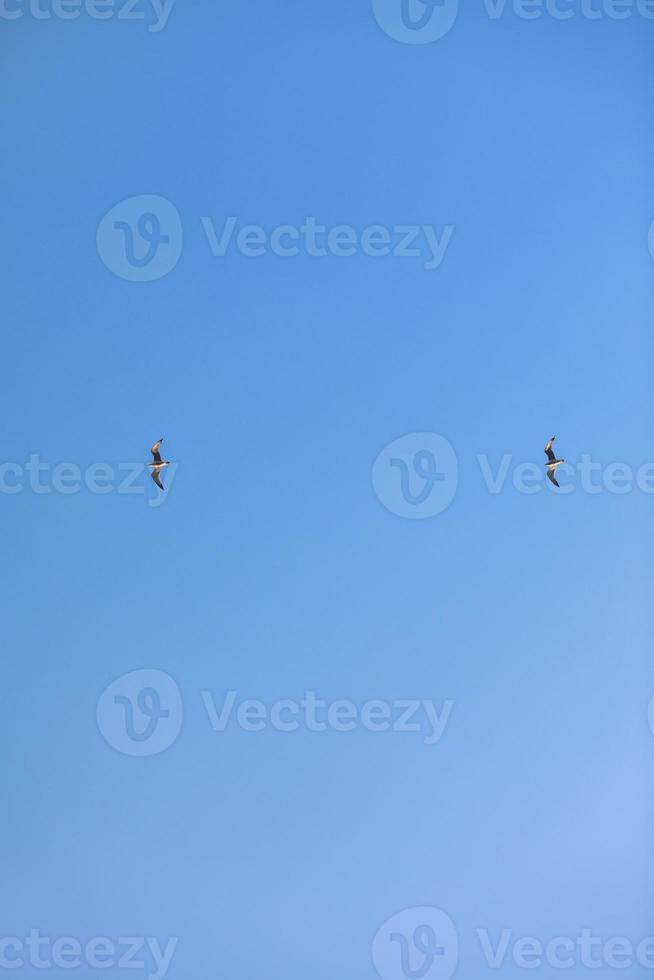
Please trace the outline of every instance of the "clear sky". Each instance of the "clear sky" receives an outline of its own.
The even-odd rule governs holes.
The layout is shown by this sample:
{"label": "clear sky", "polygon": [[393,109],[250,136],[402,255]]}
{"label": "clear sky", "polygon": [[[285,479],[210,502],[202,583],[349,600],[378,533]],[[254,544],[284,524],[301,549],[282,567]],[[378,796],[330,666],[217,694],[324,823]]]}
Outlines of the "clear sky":
{"label": "clear sky", "polygon": [[[491,18],[482,1],[466,3],[446,35],[429,43],[403,43],[397,6],[366,0],[328,3],[177,1],[164,25],[142,1],[144,20],[51,17],[6,0],[2,22],[4,295],[2,381],[2,478],[4,671],[1,693],[3,780],[1,937],[125,937],[178,938],[168,978],[367,980],[415,976],[449,980],[453,951],[424,973],[418,948],[410,972],[401,968],[397,932],[382,955],[370,952],[378,930],[401,910],[432,906],[447,912],[459,936],[458,977],[523,976],[510,951],[500,971],[489,969],[477,931],[540,939],[593,933],[639,942],[652,928],[652,738],[646,717],[654,680],[651,662],[651,493],[584,492],[577,468],[561,474],[571,493],[521,493],[513,486],[515,465],[541,463],[547,437],[575,468],[583,456],[637,468],[653,458],[651,396],[653,264],[647,245],[654,209],[651,122],[653,20],[610,16],[524,19],[510,7]],[[307,691],[328,702],[382,700],[396,720],[399,700],[418,699],[449,713],[439,740],[426,745],[425,732],[373,731],[358,717],[353,731],[315,731],[300,706],[298,730],[279,731],[269,718],[281,699],[306,703]],[[396,514],[403,445],[414,498],[424,485],[412,465],[444,460],[414,439],[386,452],[374,483],[373,465],[386,446],[411,433],[437,433],[450,443],[457,462],[432,491],[455,494],[444,512],[418,520]],[[265,728],[251,732],[232,715],[224,731],[213,731],[207,700],[219,711],[229,691],[264,704]],[[354,255],[320,255],[301,230],[307,222],[355,229]],[[233,242],[245,225],[285,230],[286,257],[267,240],[256,259]],[[105,493],[92,492],[90,466],[138,464],[133,494],[105,478]],[[367,254],[387,235],[393,249],[402,225],[421,226],[417,256]],[[161,495],[144,470],[151,444],[163,434],[167,490]],[[52,467],[65,462],[83,474],[80,492],[58,492]],[[490,493],[477,455],[495,472],[506,453],[511,460],[502,492]],[[125,976],[107,953],[108,969],[51,970],[50,975]],[[169,746],[148,743],[148,712],[170,732]],[[44,975],[15,944],[2,954],[26,962],[13,976]],[[230,216],[238,223],[224,256],[211,248]],[[162,672],[137,688],[117,678],[140,669]],[[32,455],[44,464],[40,494],[24,467]],[[132,719],[141,741],[125,733],[138,693],[145,713]],[[168,238],[150,267],[147,236]],[[427,242],[430,232],[445,249],[436,268]],[[588,974],[577,953],[568,977]],[[166,199],[120,205],[143,194]],[[651,975],[637,964],[625,976]]]}

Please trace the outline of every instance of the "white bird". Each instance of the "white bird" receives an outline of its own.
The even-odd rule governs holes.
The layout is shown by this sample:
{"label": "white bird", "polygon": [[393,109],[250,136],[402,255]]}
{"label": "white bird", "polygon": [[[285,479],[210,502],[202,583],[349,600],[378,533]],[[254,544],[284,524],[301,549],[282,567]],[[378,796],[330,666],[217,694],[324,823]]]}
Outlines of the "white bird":
{"label": "white bird", "polygon": [[151,469],[151,474],[152,478],[158,487],[162,490],[165,490],[159,475],[163,468],[172,464],[167,460],[162,460],[159,449],[163,440],[163,436],[151,447],[151,452],[153,456],[154,462],[147,464]]}
{"label": "white bird", "polygon": [[545,464],[547,469],[547,477],[557,488],[560,486],[555,475],[555,471],[558,466],[565,463],[565,459],[557,459],[552,449],[553,441],[554,443],[556,437],[552,436],[544,450],[549,461]]}

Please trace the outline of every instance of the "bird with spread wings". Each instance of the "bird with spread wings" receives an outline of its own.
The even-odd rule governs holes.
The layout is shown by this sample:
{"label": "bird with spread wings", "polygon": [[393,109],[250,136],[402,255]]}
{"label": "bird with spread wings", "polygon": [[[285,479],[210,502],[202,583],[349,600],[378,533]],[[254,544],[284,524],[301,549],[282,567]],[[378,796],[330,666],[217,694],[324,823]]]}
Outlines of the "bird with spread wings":
{"label": "bird with spread wings", "polygon": [[557,458],[552,448],[554,442],[556,437],[552,436],[544,450],[548,460],[546,464],[547,472],[547,476],[554,486],[558,488],[560,487],[555,474],[556,468],[565,462],[565,460]]}
{"label": "bird with spread wings", "polygon": [[151,469],[151,475],[154,482],[161,490],[165,489],[160,477],[161,470],[166,466],[170,465],[170,461],[162,459],[160,452],[160,447],[163,440],[163,436],[152,446],[151,451],[153,458],[153,462],[148,464]]}

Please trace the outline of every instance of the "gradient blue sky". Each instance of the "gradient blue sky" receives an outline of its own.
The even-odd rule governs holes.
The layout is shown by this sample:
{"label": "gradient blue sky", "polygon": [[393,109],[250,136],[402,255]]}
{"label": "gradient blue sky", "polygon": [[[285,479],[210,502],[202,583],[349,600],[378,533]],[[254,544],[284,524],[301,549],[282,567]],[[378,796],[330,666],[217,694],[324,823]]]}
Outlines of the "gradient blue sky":
{"label": "gradient blue sky", "polygon": [[[169,978],[372,980],[371,941],[384,920],[408,906],[437,906],[449,912],[460,934],[459,977],[490,976],[474,936],[478,926],[546,939],[590,926],[601,936],[652,934],[652,739],[646,721],[651,691],[651,495],[488,493],[475,456],[542,462],[544,440],[556,431],[564,456],[638,465],[652,458],[651,327],[654,268],[646,243],[654,206],[651,92],[653,23],[644,20],[487,18],[482,4],[465,4],[451,33],[433,45],[405,46],[382,32],[368,3],[177,2],[165,29],[155,34],[142,22],[21,18],[2,22],[4,249],[3,461],[146,462],[155,437],[179,465],[163,507],[146,506],[156,490],[143,473],[144,494],[2,494],[4,629],[1,930],[3,935],[180,937]],[[456,702],[444,738],[431,748],[414,734],[211,731],[199,692],[232,690],[272,705],[277,698],[421,698]],[[314,217],[323,224],[456,226],[445,262],[433,272],[416,259],[211,256],[200,219],[230,216],[269,228]],[[400,435],[423,431],[443,433],[459,456],[459,490],[449,510],[433,519],[410,521],[390,514],[374,495],[369,472],[379,452]],[[174,745],[152,758],[129,758],[108,745],[96,727],[97,699],[114,678],[146,666],[170,673],[182,691],[185,724]],[[97,225],[115,203],[142,193],[163,195],[181,214],[185,241],[177,268],[159,281],[133,284],[111,273],[95,250]],[[508,965],[499,976],[525,975]]]}

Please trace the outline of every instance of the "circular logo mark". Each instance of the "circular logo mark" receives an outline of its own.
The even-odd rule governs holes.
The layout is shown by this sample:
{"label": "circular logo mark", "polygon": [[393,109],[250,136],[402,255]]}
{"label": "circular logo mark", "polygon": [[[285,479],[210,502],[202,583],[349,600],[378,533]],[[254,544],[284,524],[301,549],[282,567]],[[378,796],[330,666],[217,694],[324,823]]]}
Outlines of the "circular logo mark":
{"label": "circular logo mark", "polygon": [[432,517],[446,510],[454,498],[458,483],[458,461],[453,447],[444,437],[435,433],[424,432],[410,434],[396,440],[386,447],[375,460],[372,470],[372,484],[378,499],[389,511],[399,516],[411,519],[424,519]]}
{"label": "circular logo mark", "polygon": [[149,282],[165,277],[176,266],[181,254],[183,242],[183,233],[180,215],[174,205],[163,197],[152,195],[141,195],[124,200],[113,207],[102,219],[97,229],[96,242],[98,253],[104,264],[117,276],[128,281]]}
{"label": "circular logo mark", "polygon": [[454,25],[458,14],[458,0],[373,0],[373,9],[376,20],[384,32],[395,40],[409,44],[423,44],[435,42],[447,34]]}
{"label": "circular logo mark", "polygon": [[651,733],[654,735],[654,697],[653,695],[649,702],[648,707],[648,722]]}
{"label": "circular logo mark", "polygon": [[453,921],[444,911],[431,907],[416,907],[401,912],[386,921],[378,931],[372,943],[372,958],[376,971],[383,980],[450,980],[456,969],[458,958],[458,936]]}
{"label": "circular logo mark", "polygon": [[183,711],[181,695],[177,683],[167,674],[159,670],[144,669],[128,673],[118,678],[107,687],[100,697],[97,705],[96,716],[99,729],[108,744],[118,751],[131,756],[145,757],[161,753],[172,745],[181,730]]}

